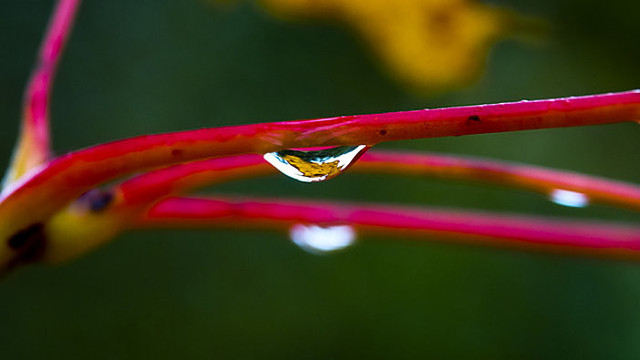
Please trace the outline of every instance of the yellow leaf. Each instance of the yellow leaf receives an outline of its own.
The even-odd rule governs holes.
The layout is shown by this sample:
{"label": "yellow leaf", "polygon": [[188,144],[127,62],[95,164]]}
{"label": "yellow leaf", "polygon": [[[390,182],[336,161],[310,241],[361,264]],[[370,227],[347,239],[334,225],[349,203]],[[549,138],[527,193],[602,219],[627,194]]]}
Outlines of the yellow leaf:
{"label": "yellow leaf", "polygon": [[519,20],[511,12],[486,5],[470,0],[261,0],[266,7],[276,14],[291,18],[329,18],[343,21],[355,29],[370,45],[391,71],[402,80],[418,90],[440,90],[463,85],[476,78],[483,68],[490,47]]}

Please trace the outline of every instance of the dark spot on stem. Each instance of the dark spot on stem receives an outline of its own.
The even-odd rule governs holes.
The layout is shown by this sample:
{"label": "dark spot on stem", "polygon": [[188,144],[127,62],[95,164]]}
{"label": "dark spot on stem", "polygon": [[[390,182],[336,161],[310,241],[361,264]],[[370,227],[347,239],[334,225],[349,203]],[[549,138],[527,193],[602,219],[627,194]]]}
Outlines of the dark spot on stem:
{"label": "dark spot on stem", "polygon": [[109,204],[113,201],[114,197],[114,195],[110,192],[101,192],[98,196],[91,201],[89,205],[90,209],[95,212],[101,211],[108,207]]}
{"label": "dark spot on stem", "polygon": [[467,118],[467,122],[468,124],[474,122],[481,122],[481,120],[479,116],[477,115],[472,115]]}
{"label": "dark spot on stem", "polygon": [[8,243],[9,247],[15,250],[20,250],[30,242],[34,237],[43,232],[43,225],[40,223],[34,224],[24,229],[19,231],[9,238]]}
{"label": "dark spot on stem", "polygon": [[171,154],[174,157],[178,157],[182,155],[183,154],[183,150],[179,149],[172,149]]}
{"label": "dark spot on stem", "polygon": [[381,136],[385,136],[387,134],[387,130],[383,129],[382,128],[379,132],[379,133]]}
{"label": "dark spot on stem", "polygon": [[36,223],[25,228],[17,232],[8,239],[7,244],[10,248],[17,252],[17,255],[11,260],[7,266],[10,268],[20,264],[34,261],[40,258],[44,253],[46,246],[46,238],[43,223]]}
{"label": "dark spot on stem", "polygon": [[96,189],[92,189],[80,197],[81,198],[77,201],[82,204],[85,209],[88,209],[93,212],[99,212],[104,210],[112,203],[114,199],[114,195],[112,191],[108,190]]}

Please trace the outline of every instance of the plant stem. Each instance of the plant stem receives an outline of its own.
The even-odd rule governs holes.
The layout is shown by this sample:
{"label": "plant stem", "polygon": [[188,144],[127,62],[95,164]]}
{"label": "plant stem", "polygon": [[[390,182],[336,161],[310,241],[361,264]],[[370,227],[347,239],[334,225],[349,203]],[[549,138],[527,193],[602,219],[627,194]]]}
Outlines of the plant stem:
{"label": "plant stem", "polygon": [[[108,241],[119,233],[128,229],[142,214],[146,214],[155,203],[169,196],[189,192],[199,187],[275,173],[275,169],[264,160],[262,156],[254,154],[246,154],[199,161],[177,165],[149,172],[132,178],[109,190],[94,192],[83,197],[71,206],[59,212],[46,223],[50,242],[64,245],[52,247],[44,260],[55,263],[75,257]],[[541,192],[547,194],[556,189],[563,189],[587,195],[590,201],[597,201],[638,210],[640,199],[640,188],[634,185],[565,172],[521,165],[454,156],[378,151],[373,150],[360,158],[350,171],[370,173],[387,173],[398,175],[434,176],[442,178],[484,181]],[[235,225],[240,229],[246,224],[233,221],[230,226]],[[512,218],[502,218],[505,226],[510,225]],[[474,222],[475,214],[467,213],[469,222]],[[520,235],[512,234],[510,238],[518,239]]]}
{"label": "plant stem", "polygon": [[473,212],[447,211],[436,209],[415,209],[383,206],[342,204],[322,202],[249,199],[233,200],[221,198],[182,198],[174,197],[163,200],[153,207],[147,214],[139,219],[135,225],[141,228],[201,228],[264,229],[281,230],[298,223],[326,226],[347,224],[353,226],[359,233],[376,236],[386,235],[469,244],[480,246],[494,246],[514,249],[556,252],[575,255],[584,254],[607,258],[640,259],[640,228],[628,226],[580,221],[562,221],[539,218],[529,218]]}
{"label": "plant stem", "polygon": [[[425,176],[449,179],[484,182],[532,191],[547,195],[558,189],[584,194],[590,202],[607,204],[640,211],[640,186],[628,183],[568,172],[521,164],[452,155],[432,154],[424,154],[409,152],[371,150],[363,155],[349,170],[353,172],[380,173],[399,175]],[[133,178],[119,185],[116,190],[123,198],[122,207],[147,206],[163,197],[189,192],[197,188],[245,178],[261,176],[274,173],[275,169],[264,161],[261,155],[249,154],[205,160],[178,165],[153,171]]]}
{"label": "plant stem", "polygon": [[51,161],[46,168],[11,189],[5,190],[0,198],[0,238],[5,238],[31,223],[43,221],[81,194],[102,183],[135,171],[205,158],[246,153],[263,153],[291,148],[339,145],[373,144],[386,141],[560,127],[612,123],[640,119],[640,90],[625,92],[546,100],[450,108],[355,116],[349,116],[312,120],[271,123],[215,128],[137,137],[96,146],[65,155]]}
{"label": "plant stem", "polygon": [[49,120],[49,106],[54,77],[58,63],[72,28],[75,16],[81,0],[59,0],[55,5],[51,19],[42,42],[38,57],[25,93],[23,114],[20,133],[10,166],[5,177],[4,186],[16,180],[31,169],[48,161],[51,155]]}
{"label": "plant stem", "polygon": [[359,171],[422,176],[431,176],[446,179],[452,179],[483,182],[537,192],[547,196],[556,190],[563,190],[575,192],[585,195],[591,203],[599,203],[640,211],[640,186],[635,184],[576,173],[523,164],[453,155],[431,154],[421,154],[406,152],[393,152],[371,151],[363,156],[353,169]]}

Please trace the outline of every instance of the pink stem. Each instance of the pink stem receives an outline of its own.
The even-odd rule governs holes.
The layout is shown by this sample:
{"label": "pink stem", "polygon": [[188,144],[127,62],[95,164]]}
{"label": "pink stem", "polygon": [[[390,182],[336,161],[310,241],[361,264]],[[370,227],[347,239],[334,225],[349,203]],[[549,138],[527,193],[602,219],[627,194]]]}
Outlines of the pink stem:
{"label": "pink stem", "polygon": [[[574,173],[512,163],[450,155],[424,154],[409,152],[394,152],[372,150],[362,156],[349,171],[403,175],[427,176],[470,181],[480,181],[538,192],[547,195],[558,189],[580,193],[586,196],[592,202],[604,203],[636,210],[640,210],[640,186],[632,184]],[[260,155],[248,154],[206,160],[177,165],[150,172],[133,178],[121,184],[117,191],[122,195],[124,207],[146,205],[172,194],[185,193],[199,187],[274,173],[274,168],[266,163]]]}
{"label": "pink stem", "polygon": [[139,219],[136,225],[143,228],[178,227],[283,229],[297,223],[327,226],[343,224],[350,225],[363,234],[377,236],[381,235],[415,237],[422,239],[442,240],[481,246],[494,246],[521,249],[592,255],[606,257],[640,259],[640,227],[581,221],[563,221],[469,212],[447,211],[436,209],[418,209],[365,205],[351,205],[322,202],[249,199],[233,200],[221,198],[202,199],[173,197],[164,200],[152,207],[146,215]]}
{"label": "pink stem", "polygon": [[24,111],[21,131],[11,167],[16,174],[9,175],[10,180],[14,180],[30,169],[47,161],[51,155],[50,144],[50,133],[48,116],[51,91],[58,62],[67,39],[70,33],[79,4],[81,0],[59,0],[56,4],[42,43],[37,61],[26,90],[24,102]]}
{"label": "pink stem", "polygon": [[43,221],[78,196],[101,183],[133,172],[160,166],[212,157],[245,153],[263,153],[291,148],[339,145],[374,144],[385,141],[498,132],[610,123],[640,119],[640,90],[626,92],[546,100],[425,110],[321,119],[225,127],[137,137],[97,146],[65,155],[54,160],[43,170],[0,196],[0,218],[10,233],[6,236],[34,222]]}
{"label": "pink stem", "polygon": [[122,200],[120,207],[113,209],[113,211],[141,206],[146,207],[164,197],[177,194],[182,194],[203,187],[246,178],[251,178],[276,173],[275,169],[265,161],[261,155],[253,154],[244,154],[210,159],[181,164],[149,172],[132,178],[124,182],[115,188],[115,193],[121,196]]}
{"label": "pink stem", "polygon": [[451,155],[419,154],[404,152],[393,152],[371,151],[363,156],[359,162],[354,168],[360,171],[382,171],[393,174],[408,174],[420,176],[433,176],[447,179],[472,180],[534,191],[548,196],[556,190],[563,190],[575,192],[585,195],[589,202],[602,203],[634,210],[640,210],[640,186],[634,184],[575,173],[522,164]]}

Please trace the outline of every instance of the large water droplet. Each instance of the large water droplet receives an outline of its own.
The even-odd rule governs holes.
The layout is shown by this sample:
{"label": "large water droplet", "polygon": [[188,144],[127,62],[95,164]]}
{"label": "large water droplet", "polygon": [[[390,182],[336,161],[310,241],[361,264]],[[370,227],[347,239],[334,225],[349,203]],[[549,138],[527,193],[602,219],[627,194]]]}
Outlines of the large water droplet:
{"label": "large water droplet", "polygon": [[550,194],[550,200],[555,203],[561,205],[571,207],[579,207],[577,208],[585,207],[589,205],[589,198],[584,194],[577,192],[558,189],[554,189]]}
{"label": "large water droplet", "polygon": [[318,225],[300,224],[296,224],[290,230],[290,236],[292,241],[301,248],[306,251],[313,254],[324,254],[346,248],[354,243],[356,236],[355,231],[350,225],[339,225],[323,227]]}
{"label": "large water droplet", "polygon": [[309,151],[293,150],[286,150],[264,154],[264,159],[281,172],[286,175],[296,180],[304,182],[315,182],[328,180],[340,174],[360,157],[369,147],[365,145],[357,146],[343,146],[320,150]]}

